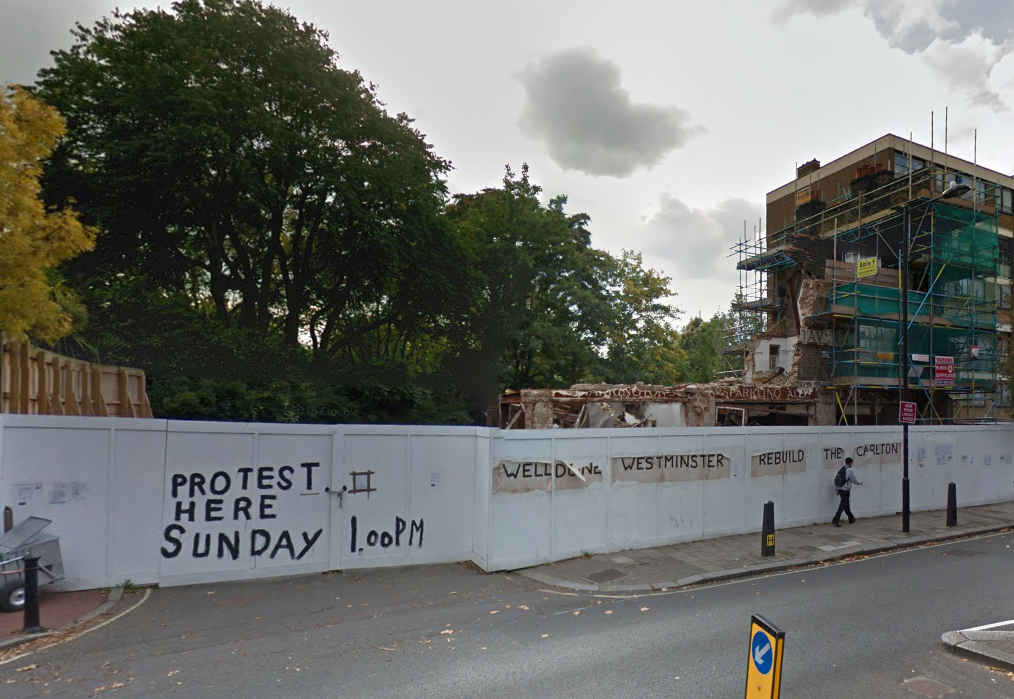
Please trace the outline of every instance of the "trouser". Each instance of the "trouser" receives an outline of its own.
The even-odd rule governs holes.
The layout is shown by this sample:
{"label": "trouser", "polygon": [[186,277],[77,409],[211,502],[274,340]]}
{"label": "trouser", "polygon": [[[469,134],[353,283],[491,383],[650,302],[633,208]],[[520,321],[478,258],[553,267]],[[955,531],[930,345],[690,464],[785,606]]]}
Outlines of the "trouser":
{"label": "trouser", "polygon": [[843,512],[847,515],[850,522],[852,522],[855,518],[850,509],[850,499],[851,491],[847,490],[839,490],[840,499],[840,503],[837,511],[833,519],[834,522],[839,522]]}

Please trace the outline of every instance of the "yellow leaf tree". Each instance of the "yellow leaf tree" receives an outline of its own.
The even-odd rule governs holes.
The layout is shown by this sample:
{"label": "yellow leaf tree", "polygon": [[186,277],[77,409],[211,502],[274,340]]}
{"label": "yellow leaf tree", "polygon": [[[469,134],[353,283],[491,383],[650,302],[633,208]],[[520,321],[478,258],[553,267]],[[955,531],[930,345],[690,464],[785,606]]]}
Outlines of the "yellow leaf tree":
{"label": "yellow leaf tree", "polygon": [[66,292],[54,290],[53,273],[60,263],[92,248],[94,244],[94,231],[80,223],[75,212],[68,209],[48,210],[40,198],[40,178],[43,161],[49,156],[65,129],[64,121],[56,110],[35,99],[22,89],[10,85],[0,88],[0,332],[16,339],[31,337],[51,343],[71,331],[72,319],[66,308]]}

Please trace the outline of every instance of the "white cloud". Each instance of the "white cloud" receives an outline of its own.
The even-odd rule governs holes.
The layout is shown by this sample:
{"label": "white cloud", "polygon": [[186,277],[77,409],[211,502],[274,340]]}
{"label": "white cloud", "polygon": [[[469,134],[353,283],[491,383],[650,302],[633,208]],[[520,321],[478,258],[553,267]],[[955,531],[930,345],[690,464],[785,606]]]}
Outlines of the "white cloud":
{"label": "white cloud", "polygon": [[762,205],[742,199],[726,199],[712,208],[704,209],[692,208],[679,199],[664,193],[660,198],[658,210],[646,221],[643,233],[637,241],[647,254],[665,262],[666,271],[672,275],[675,289],[685,288],[685,281],[710,279],[729,270],[735,263],[728,257],[730,247],[743,237],[744,220],[750,233],[763,213]]}
{"label": "white cloud", "polygon": [[859,5],[861,0],[785,0],[775,11],[773,16],[776,21],[783,22],[798,14],[812,14],[818,16],[824,16],[837,13],[849,7]]}
{"label": "white cloud", "polygon": [[995,111],[1008,109],[1002,97],[987,87],[993,68],[1006,56],[1014,51],[1014,2],[990,0],[784,0],[774,13],[774,20],[781,22],[799,14],[831,15],[852,7],[860,7],[889,45],[910,54],[920,54],[929,66],[955,90],[967,94],[972,104],[985,106]]}
{"label": "white cloud", "polygon": [[651,168],[670,152],[681,147],[704,129],[691,123],[688,112],[676,107],[636,103],[622,86],[619,66],[589,49],[572,49],[546,57],[529,67],[519,78],[526,91],[526,101],[520,125],[525,133],[546,142],[551,158],[563,168],[597,176],[627,177],[639,168]]}
{"label": "white cloud", "polygon": [[973,103],[988,107],[997,111],[1007,109],[1000,95],[987,86],[994,67],[999,63],[1006,53],[1003,48],[997,46],[980,34],[976,33],[962,39],[960,43],[950,42],[937,39],[924,50],[924,59],[953,90],[965,90],[971,95]]}

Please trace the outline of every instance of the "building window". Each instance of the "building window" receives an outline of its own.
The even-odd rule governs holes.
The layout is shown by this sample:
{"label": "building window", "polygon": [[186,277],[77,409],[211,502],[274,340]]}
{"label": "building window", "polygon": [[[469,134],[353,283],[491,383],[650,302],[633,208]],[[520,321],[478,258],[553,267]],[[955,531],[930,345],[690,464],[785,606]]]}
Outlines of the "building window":
{"label": "building window", "polygon": [[777,370],[779,365],[779,353],[780,349],[778,345],[769,345],[769,371],[773,372]]}
{"label": "building window", "polygon": [[1000,209],[1001,213],[1010,214],[1014,213],[1014,191],[1008,188],[1002,188],[1002,196]]}
{"label": "building window", "polygon": [[[906,153],[900,152],[895,152],[894,161],[894,172],[896,176],[900,176],[907,175],[909,170],[909,157]],[[920,170],[924,167],[924,162],[918,158],[912,157],[912,169],[914,173]]]}
{"label": "building window", "polygon": [[1014,239],[1003,236],[999,236],[999,241],[998,252],[998,265],[997,274],[999,278],[1012,279],[1012,264],[1014,256]]}

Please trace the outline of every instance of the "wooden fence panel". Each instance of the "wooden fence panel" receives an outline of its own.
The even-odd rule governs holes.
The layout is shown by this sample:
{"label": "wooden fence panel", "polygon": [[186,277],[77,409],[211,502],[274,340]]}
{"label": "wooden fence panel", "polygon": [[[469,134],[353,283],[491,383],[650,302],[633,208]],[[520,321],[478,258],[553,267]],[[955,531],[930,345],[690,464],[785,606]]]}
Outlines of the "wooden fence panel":
{"label": "wooden fence panel", "polygon": [[0,413],[44,415],[73,415],[151,418],[152,414],[146,391],[146,377],[142,370],[131,368],[102,365],[74,359],[36,348],[27,343],[7,341],[0,345]]}

